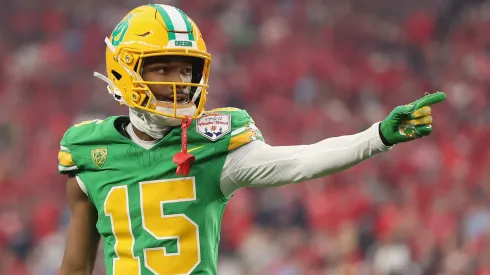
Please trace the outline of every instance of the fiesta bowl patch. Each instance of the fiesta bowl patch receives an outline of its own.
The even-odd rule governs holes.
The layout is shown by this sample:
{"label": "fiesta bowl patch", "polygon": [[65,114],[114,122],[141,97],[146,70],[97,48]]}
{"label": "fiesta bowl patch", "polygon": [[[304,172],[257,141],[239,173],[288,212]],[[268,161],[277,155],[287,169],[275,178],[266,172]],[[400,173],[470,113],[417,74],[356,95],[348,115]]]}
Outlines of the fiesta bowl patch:
{"label": "fiesta bowl patch", "polygon": [[196,123],[196,132],[212,141],[215,141],[222,137],[231,132],[231,115],[212,113],[214,114],[208,114],[198,119]]}

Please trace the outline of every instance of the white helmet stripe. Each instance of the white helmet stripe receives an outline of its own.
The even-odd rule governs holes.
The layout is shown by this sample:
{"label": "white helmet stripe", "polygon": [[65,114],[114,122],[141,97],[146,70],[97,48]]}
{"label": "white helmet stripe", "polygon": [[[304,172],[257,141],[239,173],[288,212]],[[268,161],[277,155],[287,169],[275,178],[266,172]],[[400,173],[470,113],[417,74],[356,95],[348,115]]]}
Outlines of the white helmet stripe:
{"label": "white helmet stripe", "polygon": [[[170,18],[171,21],[174,28],[175,32],[186,32],[188,31],[186,23],[181,13],[174,7],[166,5],[161,5],[165,10]],[[185,40],[189,40],[187,34],[184,35],[186,36]]]}

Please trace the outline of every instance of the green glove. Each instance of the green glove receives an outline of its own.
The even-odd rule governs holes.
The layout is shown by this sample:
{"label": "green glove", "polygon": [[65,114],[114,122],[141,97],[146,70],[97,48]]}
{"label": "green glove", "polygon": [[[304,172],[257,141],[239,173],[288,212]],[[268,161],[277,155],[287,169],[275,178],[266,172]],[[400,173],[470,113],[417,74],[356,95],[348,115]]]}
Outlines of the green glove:
{"label": "green glove", "polygon": [[387,145],[394,145],[398,143],[405,142],[425,136],[429,135],[432,131],[431,105],[444,101],[446,99],[446,95],[442,92],[437,92],[432,94],[428,94],[422,98],[415,101],[410,104],[396,107],[388,116],[388,117],[381,122],[379,130],[384,143]]}

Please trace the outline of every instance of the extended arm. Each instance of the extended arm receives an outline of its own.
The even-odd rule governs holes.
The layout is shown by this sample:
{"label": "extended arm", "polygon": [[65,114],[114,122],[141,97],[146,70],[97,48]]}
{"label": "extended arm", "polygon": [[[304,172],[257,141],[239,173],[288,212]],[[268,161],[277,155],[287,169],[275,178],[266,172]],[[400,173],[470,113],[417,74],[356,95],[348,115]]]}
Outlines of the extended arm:
{"label": "extended arm", "polygon": [[271,146],[261,141],[252,142],[230,153],[226,161],[221,178],[221,188],[225,196],[229,196],[240,187],[254,186],[258,187],[277,186],[289,183],[299,182],[324,176],[347,169],[379,153],[391,149],[383,143],[379,134],[379,123],[376,123],[366,131],[353,135],[330,138],[311,145],[287,146]]}
{"label": "extended arm", "polygon": [[326,139],[315,144],[307,145],[272,147],[261,141],[254,141],[231,152],[226,159],[221,178],[220,186],[223,194],[229,196],[240,187],[255,186],[275,186],[317,178],[347,169],[379,153],[391,149],[386,144],[392,145],[413,140],[429,135],[432,131],[432,119],[430,106],[446,100],[446,95],[440,91],[432,94],[427,94],[423,97],[409,104],[396,107],[381,123],[376,123],[367,130],[357,134]]}

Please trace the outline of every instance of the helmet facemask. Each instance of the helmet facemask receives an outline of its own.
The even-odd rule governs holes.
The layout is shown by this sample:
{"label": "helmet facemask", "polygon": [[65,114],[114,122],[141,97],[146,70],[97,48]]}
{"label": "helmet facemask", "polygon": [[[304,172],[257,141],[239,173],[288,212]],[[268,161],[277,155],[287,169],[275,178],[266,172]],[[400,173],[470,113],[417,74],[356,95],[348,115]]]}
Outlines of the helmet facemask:
{"label": "helmet facemask", "polygon": [[[207,61],[197,57],[172,55],[150,54],[142,54],[136,63],[132,72],[135,76],[130,89],[131,100],[136,103],[136,108],[150,113],[176,119],[182,119],[186,116],[197,117],[201,115],[204,109],[205,95],[203,98],[203,91],[206,92],[207,85],[203,84],[205,75],[204,65]],[[169,61],[174,58],[183,58],[188,60],[192,65],[192,76],[188,78],[181,75],[182,81],[178,82],[168,81],[152,81],[143,79],[143,68],[148,59],[163,57],[161,62]],[[158,95],[151,91],[151,86],[161,85],[172,86],[173,94],[171,97],[173,101],[158,99]],[[188,101],[180,103],[179,98],[181,89],[187,89],[186,94],[188,94]],[[182,114],[181,109],[190,107],[190,103],[195,106],[195,112],[191,113]]]}

